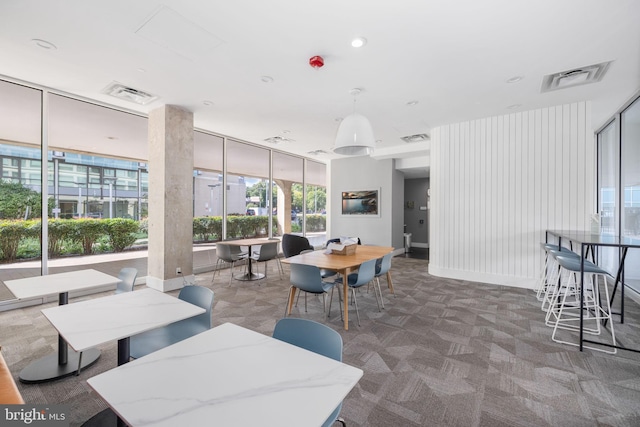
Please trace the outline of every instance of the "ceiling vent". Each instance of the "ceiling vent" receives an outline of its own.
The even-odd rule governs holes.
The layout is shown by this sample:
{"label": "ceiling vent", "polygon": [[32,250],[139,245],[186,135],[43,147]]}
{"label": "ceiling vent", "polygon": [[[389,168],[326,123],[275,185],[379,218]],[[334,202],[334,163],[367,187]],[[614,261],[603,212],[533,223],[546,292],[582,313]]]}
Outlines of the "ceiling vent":
{"label": "ceiling vent", "polygon": [[401,139],[407,143],[415,143],[424,141],[428,141],[430,139],[428,135],[426,134],[414,134],[416,135],[411,135],[402,137]]}
{"label": "ceiling vent", "polygon": [[320,149],[316,150],[313,150],[306,153],[312,155],[318,156],[316,155],[328,154],[328,152],[324,150]]}
{"label": "ceiling vent", "polygon": [[111,82],[102,92],[106,94],[117,98],[136,103],[141,105],[145,105],[159,98],[158,97],[140,90],[125,86],[117,82]]}
{"label": "ceiling vent", "polygon": [[264,141],[273,144],[277,144],[285,142],[295,142],[295,140],[286,138],[281,136],[273,136],[275,137],[271,137],[264,139]]}
{"label": "ceiling vent", "polygon": [[595,83],[601,80],[604,76],[611,62],[611,61],[602,63],[579,68],[548,75],[543,78],[541,92],[545,92],[567,88],[586,84]]}

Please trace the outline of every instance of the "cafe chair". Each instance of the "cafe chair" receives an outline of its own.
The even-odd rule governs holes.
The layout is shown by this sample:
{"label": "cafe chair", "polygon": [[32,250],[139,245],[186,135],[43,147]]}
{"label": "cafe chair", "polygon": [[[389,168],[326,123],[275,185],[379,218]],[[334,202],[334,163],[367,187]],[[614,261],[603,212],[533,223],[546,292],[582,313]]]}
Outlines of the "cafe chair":
{"label": "cafe chair", "polygon": [[246,252],[242,252],[240,247],[231,245],[219,244],[216,247],[216,255],[217,259],[212,278],[212,284],[214,283],[216,274],[220,275],[220,269],[226,265],[230,265],[229,287],[233,278],[233,271],[235,264],[244,260],[247,258]]}
{"label": "cafe chair", "polygon": [[[258,263],[263,262],[265,266],[265,277],[267,277],[267,265],[269,261],[276,260],[279,264],[278,253],[278,244],[277,240],[272,242],[266,243],[261,245],[259,251],[255,251],[250,258],[249,262],[254,261]],[[279,266],[280,277],[282,278],[282,272]]]}
{"label": "cafe chair", "polygon": [[[288,343],[324,356],[342,362],[343,342],[339,333],[327,326],[311,320],[296,318],[282,318],[276,324],[272,337]],[[345,422],[339,415],[342,405],[342,401],[331,415],[321,426],[328,427],[332,425],[336,422],[340,422],[343,426],[347,426]]]}
{"label": "cafe chair", "polygon": [[318,295],[322,295],[323,299],[323,311],[326,312],[326,303],[325,296],[331,289],[333,295],[333,289],[335,282],[327,282],[323,281],[318,267],[312,265],[300,264],[291,264],[290,280],[291,284],[289,291],[289,295],[285,312],[285,318],[290,312],[293,304],[292,297],[293,288],[297,289],[305,292],[305,312],[307,312],[307,301],[306,297],[308,293]]}
{"label": "cafe chair", "polygon": [[276,259],[277,261],[280,274],[284,274],[284,270],[282,264],[280,260],[281,254],[280,247],[280,243],[281,239],[277,237],[271,237],[266,240],[268,240],[277,241],[276,250]]}
{"label": "cafe chair", "polygon": [[121,269],[118,275],[119,280],[116,286],[115,294],[119,294],[121,293],[134,291],[133,290],[138,271],[134,268],[126,267]]}
{"label": "cafe chair", "polygon": [[[351,293],[356,312],[358,322],[358,326],[360,326],[360,320],[356,295],[356,289],[367,284],[373,280],[375,276],[375,268],[377,259],[372,259],[361,264],[357,272],[348,275],[347,280],[348,287],[351,289]],[[380,303],[378,299],[378,290],[374,285],[374,289],[376,296],[376,301],[380,311]],[[335,284],[342,284],[342,279],[341,277],[335,280]],[[343,295],[345,299],[349,296]],[[342,304],[339,305],[342,311]],[[340,286],[337,287],[340,291]]]}
{"label": "cafe chair", "polygon": [[284,234],[282,237],[282,249],[284,257],[287,258],[300,254],[303,250],[314,250],[313,246],[310,244],[309,240],[305,237],[292,234]]}
{"label": "cafe chair", "polygon": [[376,260],[375,271],[375,285],[377,285],[377,289],[380,296],[380,303],[384,309],[384,303],[380,286],[380,276],[386,276],[388,288],[395,297],[395,292],[394,290],[390,272],[391,264],[391,260],[394,253],[389,253],[384,256]]}
{"label": "cafe chair", "polygon": [[214,292],[210,289],[206,287],[195,285],[187,285],[180,290],[178,298],[182,300],[198,306],[206,310],[205,313],[136,335],[130,337],[130,354],[132,358],[139,358],[168,346],[176,343],[205,331],[212,327],[212,311],[214,299]]}

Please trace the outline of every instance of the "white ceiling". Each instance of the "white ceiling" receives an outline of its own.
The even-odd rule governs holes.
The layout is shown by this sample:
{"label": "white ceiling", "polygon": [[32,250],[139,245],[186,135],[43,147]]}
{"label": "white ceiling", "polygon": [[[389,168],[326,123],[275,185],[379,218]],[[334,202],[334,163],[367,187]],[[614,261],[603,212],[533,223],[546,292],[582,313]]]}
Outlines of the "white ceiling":
{"label": "white ceiling", "polygon": [[[275,148],[308,157],[311,150],[326,150],[315,158],[324,162],[341,157],[331,152],[339,119],[353,112],[352,88],[363,88],[355,109],[370,119],[378,142],[374,158],[394,158],[409,178],[428,174],[429,143],[405,144],[400,137],[429,131],[435,126],[583,100],[592,100],[593,125],[598,128],[640,88],[640,0],[458,0],[402,0],[395,2],[376,0],[271,1],[139,0],[83,1],[3,0],[0,4],[0,74],[90,99],[144,113],[164,104],[180,105],[194,112],[195,127],[263,145],[266,137],[281,136],[295,141],[278,144]],[[543,76],[607,61],[613,61],[602,82],[542,93]],[[158,96],[158,100],[143,106],[104,95],[101,90],[114,81]],[[309,66],[309,57],[321,55],[326,64],[318,70]],[[349,45],[354,36],[364,36],[369,42],[358,50]],[[46,40],[57,47],[49,50],[37,46],[32,39]],[[515,76],[524,77],[518,83],[505,82]],[[263,75],[274,79],[270,84],[262,81]]]}

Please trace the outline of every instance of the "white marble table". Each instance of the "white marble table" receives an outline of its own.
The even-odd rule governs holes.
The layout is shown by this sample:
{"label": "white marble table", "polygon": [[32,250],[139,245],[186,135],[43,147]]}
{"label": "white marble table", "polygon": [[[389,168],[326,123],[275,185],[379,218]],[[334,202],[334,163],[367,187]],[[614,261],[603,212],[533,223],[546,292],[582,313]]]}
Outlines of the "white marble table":
{"label": "white marble table", "polygon": [[[150,288],[137,291],[122,293],[72,304],[44,309],[41,311],[73,349],[80,352],[97,345],[118,339],[118,366],[125,364],[130,360],[130,336],[204,313],[204,309],[175,297]],[[88,421],[85,425],[122,425],[121,421],[111,416],[110,411],[105,410]]]}
{"label": "white marble table", "polygon": [[[100,344],[115,340],[128,340],[130,336],[163,326],[181,320],[204,313],[204,309],[175,297],[150,288],[136,291],[121,293],[71,304],[43,309],[42,312],[65,340],[75,351],[82,351]],[[126,360],[119,360],[119,364],[126,363],[129,357],[127,349]]]}
{"label": "white marble table", "polygon": [[89,384],[129,426],[188,426],[211,425],[249,426],[320,426],[361,378],[364,371],[256,332],[228,323],[215,328],[89,379]]}
{"label": "white marble table", "polygon": [[[59,306],[68,304],[68,295],[69,291],[85,290],[104,286],[117,284],[119,278],[91,269],[68,272],[4,281],[8,289],[19,299],[25,299],[42,297],[59,294]],[[22,382],[29,383],[43,382],[57,379],[76,373],[79,367],[84,368],[96,362],[100,355],[100,351],[96,349],[86,349],[81,360],[78,352],[69,352],[67,344],[60,335],[58,341],[58,353],[46,356],[33,362],[20,372],[19,377]]]}

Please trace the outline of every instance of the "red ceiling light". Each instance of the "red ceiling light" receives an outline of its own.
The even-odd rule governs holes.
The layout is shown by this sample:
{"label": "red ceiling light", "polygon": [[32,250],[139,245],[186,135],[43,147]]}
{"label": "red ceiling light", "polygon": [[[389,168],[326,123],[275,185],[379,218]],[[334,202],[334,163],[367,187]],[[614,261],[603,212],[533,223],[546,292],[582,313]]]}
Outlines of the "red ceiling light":
{"label": "red ceiling light", "polygon": [[320,56],[314,56],[309,59],[309,65],[315,69],[319,69],[320,68],[324,65],[324,61],[322,57]]}

